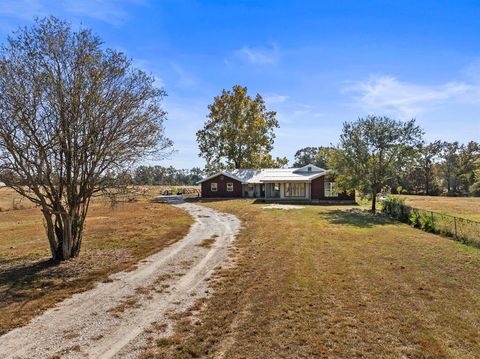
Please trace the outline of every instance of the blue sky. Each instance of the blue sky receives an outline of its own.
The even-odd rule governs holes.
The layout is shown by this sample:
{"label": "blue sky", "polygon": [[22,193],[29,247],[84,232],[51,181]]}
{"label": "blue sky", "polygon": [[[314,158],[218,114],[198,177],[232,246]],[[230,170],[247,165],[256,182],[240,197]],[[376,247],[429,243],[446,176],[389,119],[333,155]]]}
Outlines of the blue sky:
{"label": "blue sky", "polygon": [[194,133],[203,126],[207,113],[207,106],[222,89],[238,84],[247,86],[251,94],[260,93],[265,99],[269,109],[277,111],[279,124],[273,155],[291,158],[300,147],[336,144],[343,123],[371,113],[391,116],[398,119],[415,118],[425,130],[427,140],[480,141],[480,1],[286,1],[278,0],[250,1],[210,1],[86,0],[80,1],[0,0],[0,42],[17,26],[31,23],[34,17],[53,15],[67,20],[76,26],[82,24],[91,28],[104,39],[106,46],[122,50],[134,60],[135,65],[153,74],[169,94],[164,105],[169,114],[166,128],[168,136],[174,140],[176,153],[158,164],[187,168],[204,165],[199,156]]}

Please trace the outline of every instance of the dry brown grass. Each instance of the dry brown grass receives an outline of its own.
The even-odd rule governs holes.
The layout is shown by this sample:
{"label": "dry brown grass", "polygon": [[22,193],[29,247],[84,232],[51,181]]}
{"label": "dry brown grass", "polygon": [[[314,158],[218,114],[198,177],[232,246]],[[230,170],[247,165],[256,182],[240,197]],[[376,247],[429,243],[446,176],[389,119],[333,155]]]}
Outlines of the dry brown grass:
{"label": "dry brown grass", "polygon": [[34,204],[28,200],[18,194],[13,190],[9,188],[5,187],[0,187],[0,212],[21,209],[33,208]]}
{"label": "dry brown grass", "polygon": [[206,301],[198,318],[190,317],[188,313],[177,322],[175,334],[146,352],[146,357],[167,358],[217,357],[230,358],[466,358],[480,358],[479,318],[480,311],[480,250],[385,219],[350,210],[346,207],[329,207],[309,206],[299,211],[262,210],[261,206],[240,200],[206,203],[211,207],[237,215],[243,222],[244,226],[236,243],[236,267],[220,269],[212,282],[214,292]]}
{"label": "dry brown grass", "polygon": [[113,211],[108,203],[96,200],[92,207],[87,221],[82,251],[79,257],[57,265],[48,260],[49,256],[48,242],[45,235],[40,211],[36,208],[4,212],[0,214],[0,333],[26,323],[29,319],[74,293],[89,289],[98,281],[109,281],[108,276],[112,273],[123,270],[131,270],[139,260],[173,243],[184,236],[192,223],[191,217],[181,209],[164,204],[155,204],[144,201],[119,204]]}
{"label": "dry brown grass", "polygon": [[197,246],[205,248],[211,248],[215,242],[215,241],[218,236],[215,235],[211,237],[203,240]]}
{"label": "dry brown grass", "polygon": [[480,198],[476,197],[441,197],[425,196],[403,195],[401,197],[405,199],[407,204],[414,207],[442,213],[473,220],[480,221]]}
{"label": "dry brown grass", "polygon": [[[178,191],[183,191],[200,192],[200,186],[166,185],[152,185],[146,186],[130,186],[128,194],[125,196],[119,196],[118,200],[123,201],[131,198],[135,198],[145,200],[151,199],[153,197],[161,195],[164,190],[169,190],[175,193]],[[18,194],[13,190],[7,187],[0,187],[0,212],[32,208],[36,207],[33,203]],[[94,198],[95,201],[109,200],[106,197],[104,198]]]}

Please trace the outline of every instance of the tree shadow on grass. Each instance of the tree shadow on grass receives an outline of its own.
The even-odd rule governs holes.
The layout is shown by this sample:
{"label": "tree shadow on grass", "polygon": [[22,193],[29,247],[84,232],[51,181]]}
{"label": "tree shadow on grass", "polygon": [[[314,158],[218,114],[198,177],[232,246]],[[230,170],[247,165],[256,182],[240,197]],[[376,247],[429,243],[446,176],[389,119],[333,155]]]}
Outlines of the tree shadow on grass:
{"label": "tree shadow on grass", "polygon": [[0,314],[0,335],[4,334],[15,327],[26,323],[28,319],[37,314],[37,310],[41,308],[46,303],[43,299],[51,293],[51,288],[55,287],[55,281],[62,276],[62,269],[58,262],[48,259],[44,259],[32,261],[27,261],[17,258],[8,260],[0,260]]}
{"label": "tree shadow on grass", "polygon": [[396,223],[391,219],[381,215],[372,215],[370,212],[357,209],[349,209],[347,210],[333,210],[326,213],[321,213],[321,215],[327,219],[330,223],[343,225],[361,228],[371,228],[375,226],[382,225],[386,225]]}
{"label": "tree shadow on grass", "polygon": [[37,287],[37,282],[41,276],[43,277],[42,271],[55,267],[59,263],[50,259],[46,259],[38,261],[19,264],[15,264],[10,261],[0,261],[0,299],[2,302],[9,301],[20,301],[25,300],[21,294],[24,291],[29,291]]}

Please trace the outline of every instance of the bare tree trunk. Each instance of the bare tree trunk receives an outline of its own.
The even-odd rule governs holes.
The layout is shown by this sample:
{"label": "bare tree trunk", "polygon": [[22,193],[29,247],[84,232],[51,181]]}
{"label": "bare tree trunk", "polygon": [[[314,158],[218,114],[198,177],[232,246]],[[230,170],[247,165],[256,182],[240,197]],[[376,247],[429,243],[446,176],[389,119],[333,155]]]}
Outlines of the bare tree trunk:
{"label": "bare tree trunk", "polygon": [[52,220],[51,214],[46,211],[47,210],[42,210],[46,223],[46,229],[47,235],[49,242],[51,254],[53,259],[56,260],[60,260],[58,251],[59,247],[55,232],[55,226]]}
{"label": "bare tree trunk", "polygon": [[72,255],[73,241],[74,240],[72,230],[72,222],[71,217],[69,214],[65,213],[63,215],[62,213],[63,229],[62,252],[62,259],[65,260],[70,259]]}
{"label": "bare tree trunk", "polygon": [[375,189],[372,193],[372,204],[371,211],[374,215],[376,212],[376,197],[378,192]]}
{"label": "bare tree trunk", "polygon": [[47,236],[49,241],[51,254],[53,259],[59,261],[66,260],[78,256],[80,252],[83,233],[83,227],[84,221],[80,214],[69,215],[68,213],[54,214],[47,210],[43,210],[44,217],[46,222],[46,228]]}

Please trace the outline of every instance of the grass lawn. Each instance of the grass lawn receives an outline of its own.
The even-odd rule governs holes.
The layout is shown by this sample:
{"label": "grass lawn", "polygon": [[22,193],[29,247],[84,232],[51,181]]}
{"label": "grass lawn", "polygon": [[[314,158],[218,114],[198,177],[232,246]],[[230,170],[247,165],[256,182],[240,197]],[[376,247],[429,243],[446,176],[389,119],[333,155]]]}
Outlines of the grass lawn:
{"label": "grass lawn", "polygon": [[400,196],[406,200],[406,204],[417,208],[424,209],[447,214],[477,221],[480,221],[480,197],[441,197],[427,196],[405,195]]}
{"label": "grass lawn", "polygon": [[203,203],[207,206],[237,215],[244,223],[235,248],[236,266],[219,269],[212,281],[213,293],[197,307],[203,308],[197,317],[188,312],[178,319],[174,335],[160,340],[145,353],[144,357],[173,358],[209,357],[228,358],[475,358],[480,357],[480,250],[379,217],[373,217],[347,207],[311,206],[296,210],[262,209],[263,205],[244,200]]}
{"label": "grass lawn", "polygon": [[144,200],[128,203],[122,203],[112,210],[108,202],[97,200],[93,204],[86,222],[86,228],[80,257],[55,265],[49,261],[49,248],[42,221],[40,210],[36,208],[9,211],[0,213],[0,334],[26,323],[29,319],[74,293],[89,289],[98,281],[106,280],[109,274],[122,270],[131,270],[138,261],[183,237],[187,232],[193,220],[187,213],[178,208],[163,204],[152,204]]}

